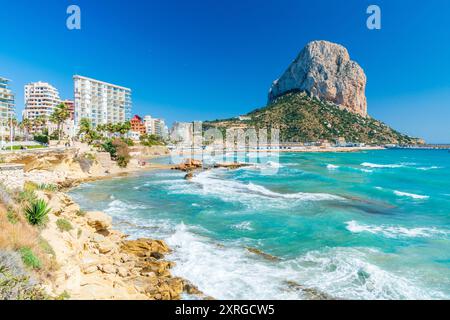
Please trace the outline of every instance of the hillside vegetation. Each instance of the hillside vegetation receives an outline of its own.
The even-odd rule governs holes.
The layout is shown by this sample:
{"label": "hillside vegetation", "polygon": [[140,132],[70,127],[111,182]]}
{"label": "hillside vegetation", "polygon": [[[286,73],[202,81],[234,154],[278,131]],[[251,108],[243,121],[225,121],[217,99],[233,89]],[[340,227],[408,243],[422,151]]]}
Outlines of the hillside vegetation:
{"label": "hillside vegetation", "polygon": [[206,127],[216,127],[221,129],[234,127],[249,128],[280,128],[280,141],[285,142],[313,142],[321,140],[336,141],[340,138],[344,138],[346,142],[373,144],[381,145],[386,144],[398,144],[403,145],[420,143],[419,139],[413,138],[403,134],[389,127],[385,124],[370,117],[365,118],[359,115],[347,111],[333,104],[309,97],[307,94],[299,92],[290,92],[278,98],[266,107],[252,111],[246,116],[251,119],[242,121],[238,119],[217,120],[205,123]]}

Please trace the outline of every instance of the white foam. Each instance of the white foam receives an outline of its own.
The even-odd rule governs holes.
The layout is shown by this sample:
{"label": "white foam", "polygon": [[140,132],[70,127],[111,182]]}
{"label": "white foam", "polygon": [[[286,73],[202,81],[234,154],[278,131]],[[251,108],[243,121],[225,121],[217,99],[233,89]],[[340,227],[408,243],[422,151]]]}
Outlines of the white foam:
{"label": "white foam", "polygon": [[331,164],[328,164],[327,167],[328,170],[335,170],[339,168],[339,166]]}
{"label": "white foam", "polygon": [[172,271],[174,275],[186,278],[196,285],[204,293],[218,299],[304,299],[309,298],[300,290],[289,290],[286,281],[293,281],[300,284],[304,287],[316,289],[335,298],[354,299],[418,299],[445,298],[444,294],[428,289],[422,289],[420,284],[416,283],[415,274],[406,276],[402,271],[396,274],[370,262],[374,256],[385,255],[375,250],[363,248],[340,248],[324,249],[320,251],[311,251],[295,259],[284,261],[268,261],[261,257],[250,253],[242,247],[230,244],[221,247],[207,238],[193,234],[184,224],[177,226],[175,233],[165,240],[174,251],[168,258],[177,263]]}
{"label": "white foam", "polygon": [[426,171],[432,170],[441,169],[444,167],[435,166],[431,166],[429,167],[420,167],[416,168],[419,170]]}
{"label": "white foam", "polygon": [[131,204],[117,199],[109,203],[108,208],[104,211],[106,211],[106,213],[114,215],[115,214],[121,214],[125,212],[129,212],[131,210],[145,209],[148,207],[141,205],[135,204]]}
{"label": "white foam", "polygon": [[404,167],[404,165],[400,164],[379,164],[373,163],[365,162],[360,165],[364,167],[375,168],[397,168]]}
{"label": "white foam", "polygon": [[396,190],[393,190],[394,194],[401,197],[409,197],[414,199],[418,199],[422,200],[429,199],[429,196],[425,195],[421,195],[410,193],[400,191]]}
{"label": "white foam", "polygon": [[244,221],[244,222],[231,226],[235,229],[240,230],[246,230],[251,231],[254,229],[251,226],[251,222],[247,221]]}
{"label": "white foam", "polygon": [[283,167],[279,162],[269,161],[265,164],[268,166],[274,168],[281,168]]}
{"label": "white foam", "polygon": [[439,236],[447,236],[448,232],[433,227],[431,228],[427,227],[409,228],[404,227],[400,226],[395,226],[381,225],[377,226],[362,224],[355,221],[346,222],[347,226],[346,229],[353,233],[361,233],[365,232],[373,234],[380,234],[388,238],[398,238],[405,237],[416,238],[427,238]]}
{"label": "white foam", "polygon": [[225,201],[232,202],[240,202],[246,205],[254,208],[267,207],[277,207],[288,208],[301,202],[308,201],[343,200],[343,198],[334,195],[323,193],[280,193],[272,191],[262,186],[252,183],[245,183],[238,181],[225,178],[221,178],[220,174],[226,171],[218,170],[211,170],[203,172],[195,176],[191,181],[168,185],[167,187],[172,193],[179,194],[197,194],[215,196],[220,198]]}
{"label": "white foam", "polygon": [[224,246],[219,246],[208,239],[191,233],[185,225],[181,224],[177,226],[175,233],[165,240],[168,244],[175,251],[167,258],[176,262],[176,266],[172,270],[173,274],[187,279],[196,285],[204,293],[218,299],[303,299],[301,292],[283,290],[284,282],[288,279],[295,277],[296,272],[290,268],[286,268],[266,261],[251,254],[243,248],[230,245]]}
{"label": "white foam", "polygon": [[441,299],[445,297],[444,293],[424,287],[419,281],[416,270],[403,266],[402,270],[386,270],[379,262],[386,259],[386,255],[374,249],[362,248],[331,248],[318,251],[311,251],[295,260],[296,266],[299,270],[299,282],[308,287],[317,288],[337,298],[352,299],[382,300],[387,299]]}

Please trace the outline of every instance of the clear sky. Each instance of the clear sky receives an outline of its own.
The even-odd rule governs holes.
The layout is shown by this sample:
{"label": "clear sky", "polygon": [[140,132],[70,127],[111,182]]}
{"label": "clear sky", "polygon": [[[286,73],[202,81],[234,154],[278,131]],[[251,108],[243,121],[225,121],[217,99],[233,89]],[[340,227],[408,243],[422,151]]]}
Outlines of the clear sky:
{"label": "clear sky", "polygon": [[[367,91],[369,114],[408,134],[424,137],[427,141],[437,143],[450,142],[450,0],[409,1],[391,0],[315,0],[126,0],[1,0],[0,19],[0,75],[13,80],[17,110],[23,110],[23,87],[26,83],[39,80],[49,82],[58,88],[62,98],[73,98],[73,73],[133,88],[133,113],[165,118],[169,124],[175,121],[204,120],[236,116],[266,104],[268,90],[273,80],[280,76],[308,41],[321,39],[339,43],[347,47],[352,58],[362,66],[368,77]],[[71,31],[66,28],[66,9],[72,3],[81,7],[82,29]],[[382,30],[368,30],[366,26],[368,4],[378,4],[382,11]]]}

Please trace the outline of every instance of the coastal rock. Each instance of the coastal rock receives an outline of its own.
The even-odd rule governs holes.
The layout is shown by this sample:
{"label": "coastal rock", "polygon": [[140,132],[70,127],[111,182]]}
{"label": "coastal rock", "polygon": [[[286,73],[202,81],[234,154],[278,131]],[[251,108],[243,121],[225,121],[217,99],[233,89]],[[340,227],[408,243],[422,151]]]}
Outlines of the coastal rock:
{"label": "coastal rock", "polygon": [[97,242],[97,247],[98,249],[101,254],[105,254],[109,253],[114,250],[116,246],[110,241],[105,239],[105,240],[98,243]]}
{"label": "coastal rock", "polygon": [[309,288],[299,284],[297,282],[293,281],[286,281],[285,284],[286,284],[288,289],[290,290],[294,290],[303,292],[303,293],[308,300],[335,300],[335,298],[317,289],[313,288]]}
{"label": "coastal rock", "polygon": [[260,250],[255,248],[247,247],[246,250],[249,251],[249,252],[260,256],[267,260],[272,261],[277,261],[281,260],[279,258],[266,253]]}
{"label": "coastal rock", "polygon": [[125,241],[122,246],[122,250],[125,252],[130,253],[142,258],[147,257],[152,257],[158,259],[160,259],[167,253],[171,251],[165,242],[161,240],[141,239],[137,239],[139,240]]}
{"label": "coastal rock", "polygon": [[112,220],[112,218],[102,212],[93,211],[91,212],[87,212],[85,216],[87,220],[88,225],[95,229],[97,232],[102,231],[108,230],[111,226]]}
{"label": "coastal rock", "polygon": [[183,179],[188,180],[192,180],[194,178],[194,174],[192,172],[188,172],[190,173],[186,174],[185,178]]}
{"label": "coastal rock", "polygon": [[348,52],[346,48],[340,45],[326,41],[312,41],[302,50],[298,56],[281,77],[273,83],[269,95],[269,103],[274,101],[278,97],[288,92],[295,91],[302,91],[320,99],[340,105],[349,111],[363,116],[367,116],[367,102],[365,94],[366,83],[367,79],[363,70],[356,62],[351,60]]}
{"label": "coastal rock", "polygon": [[124,267],[121,267],[117,268],[117,274],[122,277],[126,277],[128,276],[128,272],[127,269],[124,268]]}
{"label": "coastal rock", "polygon": [[99,267],[100,270],[105,273],[110,274],[115,274],[117,270],[114,266],[110,264],[105,264],[107,265],[103,265]]}
{"label": "coastal rock", "polygon": [[173,168],[174,170],[178,170],[186,172],[189,172],[197,169],[201,169],[203,166],[201,161],[200,160],[190,159],[186,159],[185,162],[178,165]]}

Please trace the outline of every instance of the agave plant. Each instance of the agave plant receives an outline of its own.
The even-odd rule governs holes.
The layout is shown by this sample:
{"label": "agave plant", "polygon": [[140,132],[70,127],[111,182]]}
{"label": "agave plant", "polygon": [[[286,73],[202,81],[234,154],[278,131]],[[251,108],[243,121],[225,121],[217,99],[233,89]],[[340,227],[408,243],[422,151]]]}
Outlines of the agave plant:
{"label": "agave plant", "polygon": [[47,216],[50,211],[50,209],[45,201],[41,199],[40,199],[30,203],[28,207],[25,208],[25,216],[28,222],[32,225],[43,225]]}

